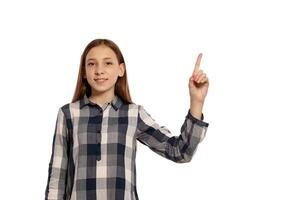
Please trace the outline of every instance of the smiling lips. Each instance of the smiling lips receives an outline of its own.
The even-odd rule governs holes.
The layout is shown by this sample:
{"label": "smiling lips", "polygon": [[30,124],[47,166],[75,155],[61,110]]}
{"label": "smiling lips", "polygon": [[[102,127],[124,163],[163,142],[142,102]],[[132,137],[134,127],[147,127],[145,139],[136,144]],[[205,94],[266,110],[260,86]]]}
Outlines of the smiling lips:
{"label": "smiling lips", "polygon": [[95,82],[102,83],[108,79],[106,78],[97,78],[93,80],[97,81]]}

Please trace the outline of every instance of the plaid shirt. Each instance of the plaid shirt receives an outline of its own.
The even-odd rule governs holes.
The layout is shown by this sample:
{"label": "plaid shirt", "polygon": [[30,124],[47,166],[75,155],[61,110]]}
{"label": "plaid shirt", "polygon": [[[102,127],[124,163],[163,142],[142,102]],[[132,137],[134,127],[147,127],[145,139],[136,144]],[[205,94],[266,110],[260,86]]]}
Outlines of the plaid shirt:
{"label": "plaid shirt", "polygon": [[[56,123],[52,146],[52,152],[49,164],[47,185],[45,195],[45,200],[63,200],[67,199],[76,200],[138,200],[138,196],[136,186],[136,167],[135,163],[136,153],[136,140],[146,145],[156,153],[168,159],[178,163],[190,162],[198,144],[204,139],[209,124],[203,121],[203,114],[200,120],[192,116],[189,109],[181,129],[181,134],[178,136],[172,136],[169,130],[164,126],[160,126],[146,111],[143,106],[135,104],[125,104],[120,97],[116,95],[112,101],[100,106],[90,101],[86,95],[79,100],[73,103],[66,104],[59,108]],[[72,134],[68,134],[67,123],[72,123],[73,127]],[[68,147],[68,136],[72,136],[72,147]],[[66,114],[68,110],[70,115]]]}

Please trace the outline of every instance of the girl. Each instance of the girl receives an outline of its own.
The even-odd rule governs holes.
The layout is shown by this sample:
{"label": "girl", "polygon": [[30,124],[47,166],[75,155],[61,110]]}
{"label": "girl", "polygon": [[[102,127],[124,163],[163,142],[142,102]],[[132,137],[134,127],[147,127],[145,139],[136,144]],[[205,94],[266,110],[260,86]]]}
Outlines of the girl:
{"label": "girl", "polygon": [[194,152],[205,136],[208,125],[203,119],[202,111],[209,84],[208,79],[203,71],[199,69],[202,53],[198,56],[193,73],[189,80],[190,107],[181,128],[181,134],[177,136],[172,136],[169,130],[164,126],[159,126],[143,107],[132,102],[129,91],[124,58],[119,48],[113,41],[106,39],[95,39],[88,44],[82,54],[76,88],[72,102],[61,106],[58,111],[52,146],[52,152],[49,164],[47,185],[44,199],[67,200],[138,200],[135,163],[136,153],[136,140],[147,146],[156,153],[168,159],[178,163],[190,162]]}

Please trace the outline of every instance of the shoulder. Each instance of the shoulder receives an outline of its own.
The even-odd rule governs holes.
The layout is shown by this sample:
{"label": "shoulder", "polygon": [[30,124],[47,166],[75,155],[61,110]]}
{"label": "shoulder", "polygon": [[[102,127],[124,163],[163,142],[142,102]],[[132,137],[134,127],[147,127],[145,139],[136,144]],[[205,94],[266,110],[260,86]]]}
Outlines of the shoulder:
{"label": "shoulder", "polygon": [[140,104],[135,103],[132,103],[128,104],[124,104],[123,106],[127,107],[129,109],[133,109],[138,111],[143,110],[144,110],[144,106]]}
{"label": "shoulder", "polygon": [[136,109],[138,113],[138,116],[142,118],[151,116],[148,112],[144,105],[140,104],[135,104]]}
{"label": "shoulder", "polygon": [[79,101],[78,99],[78,101],[71,103],[73,102],[66,103],[61,105],[60,108],[61,109],[63,110],[72,108],[77,107],[79,108],[79,103],[80,105]]}
{"label": "shoulder", "polygon": [[122,110],[128,110],[128,112],[134,112],[135,110],[135,112],[139,110],[139,105],[135,103],[131,103],[127,104],[129,103],[125,103],[119,108]]}
{"label": "shoulder", "polygon": [[144,106],[140,104],[135,103],[131,103],[129,104],[123,104],[120,108],[120,112],[125,112],[129,114],[127,115],[139,117],[142,115],[142,116],[146,114],[148,114],[144,108]]}
{"label": "shoulder", "polygon": [[63,113],[65,117],[70,118],[73,113],[78,113],[76,112],[80,110],[80,100],[76,100],[78,101],[66,103],[62,104],[59,108],[59,112],[62,112]]}

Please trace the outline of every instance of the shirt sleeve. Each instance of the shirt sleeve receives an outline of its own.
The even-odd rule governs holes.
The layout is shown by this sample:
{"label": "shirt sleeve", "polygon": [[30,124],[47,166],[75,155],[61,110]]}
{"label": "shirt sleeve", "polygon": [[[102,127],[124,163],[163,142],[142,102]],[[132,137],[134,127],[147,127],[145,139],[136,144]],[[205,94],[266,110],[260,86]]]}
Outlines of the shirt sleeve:
{"label": "shirt sleeve", "polygon": [[193,155],[196,150],[198,145],[204,138],[209,124],[203,121],[203,114],[201,120],[194,117],[191,113],[189,109],[184,121],[182,125],[180,130],[181,134],[179,136],[175,136],[171,133],[167,127],[159,125],[144,108],[143,106],[139,105],[139,110],[137,130],[137,140],[144,144],[156,153],[168,159],[178,163],[183,163],[191,161]]}
{"label": "shirt sleeve", "polygon": [[47,185],[45,193],[45,200],[63,200],[65,195],[66,175],[68,162],[67,153],[67,132],[66,119],[63,112],[61,108],[60,108],[57,115],[56,123],[55,128],[52,145],[52,151],[51,158],[49,164]]}

